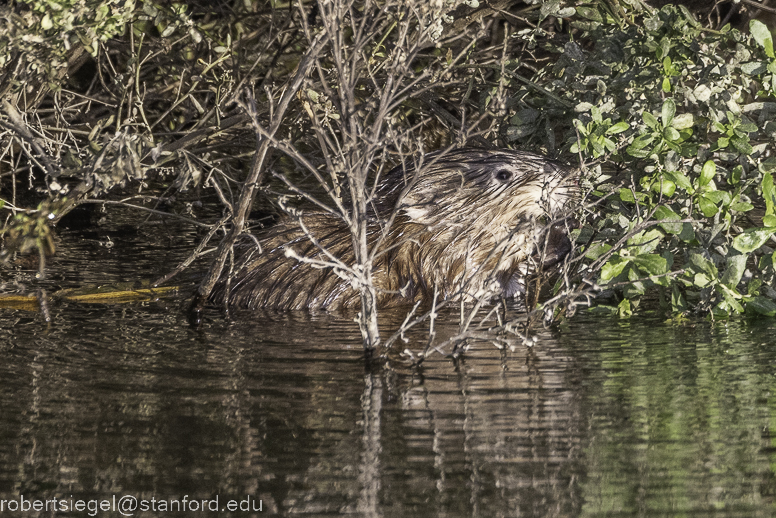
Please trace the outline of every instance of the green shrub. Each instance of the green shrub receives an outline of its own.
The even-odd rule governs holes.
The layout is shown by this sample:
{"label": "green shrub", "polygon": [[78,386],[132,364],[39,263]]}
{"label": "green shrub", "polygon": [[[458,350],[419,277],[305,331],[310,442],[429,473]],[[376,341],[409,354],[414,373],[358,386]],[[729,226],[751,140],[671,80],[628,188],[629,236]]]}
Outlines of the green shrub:
{"label": "green shrub", "polygon": [[[592,5],[576,9],[585,30],[559,48],[549,47],[559,58],[536,76],[546,78],[542,86],[576,108],[558,117],[559,107],[542,95],[522,96],[513,120],[529,108],[554,113],[557,121],[553,131],[563,134],[564,147],[590,164],[585,175],[591,200],[600,202],[587,210],[577,240],[582,256],[577,272],[620,301],[611,310],[628,317],[645,295],[656,294],[664,307],[675,314],[700,313],[721,317],[745,313],[776,315],[774,280],[775,191],[772,177],[776,168],[776,63],[771,32],[759,21],[751,21],[749,34],[725,27],[720,32],[704,28],[686,10],[670,5],[645,15],[642,23],[620,23]],[[525,126],[511,130],[528,142],[541,136],[541,132],[525,132]]]}

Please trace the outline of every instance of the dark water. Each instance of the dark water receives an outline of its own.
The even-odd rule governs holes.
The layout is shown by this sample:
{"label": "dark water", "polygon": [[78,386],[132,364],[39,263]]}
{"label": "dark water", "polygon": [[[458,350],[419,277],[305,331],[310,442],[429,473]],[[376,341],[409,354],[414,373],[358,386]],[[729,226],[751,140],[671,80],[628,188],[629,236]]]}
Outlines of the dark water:
{"label": "dark water", "polygon": [[[516,342],[502,352],[488,341],[474,343],[460,363],[435,354],[417,369],[396,354],[387,365],[371,367],[364,362],[356,325],[347,319],[323,314],[251,315],[240,323],[225,321],[214,311],[197,331],[188,326],[178,300],[120,305],[54,304],[49,324],[37,313],[0,309],[0,516],[122,516],[113,507],[126,495],[138,498],[134,516],[257,516],[261,515],[443,517],[701,516],[738,517],[776,515],[776,370],[775,323],[771,320],[674,324],[647,318],[624,320],[582,315],[557,329],[537,332],[532,348]],[[171,237],[163,255],[137,247],[132,236],[113,247],[104,247],[105,235],[78,238],[64,233],[62,246],[68,256],[52,266],[52,284],[100,283],[158,276],[184,256],[189,242]]]}

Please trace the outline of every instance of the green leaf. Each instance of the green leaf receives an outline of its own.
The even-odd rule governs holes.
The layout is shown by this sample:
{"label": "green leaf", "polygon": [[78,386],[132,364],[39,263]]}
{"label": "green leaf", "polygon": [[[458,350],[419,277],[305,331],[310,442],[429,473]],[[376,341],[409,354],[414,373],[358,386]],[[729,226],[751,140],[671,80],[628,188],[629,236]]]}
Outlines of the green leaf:
{"label": "green leaf", "polygon": [[708,275],[704,273],[696,273],[693,279],[694,285],[700,288],[704,288],[708,286],[712,283],[712,279]]}
{"label": "green leaf", "polygon": [[661,178],[655,181],[651,186],[651,190],[657,193],[662,193],[663,196],[670,197],[674,194],[676,189],[676,185],[673,181],[666,179]]}
{"label": "green leaf", "polygon": [[618,134],[631,128],[627,122],[622,121],[615,124],[606,130],[606,134],[609,135]]}
{"label": "green leaf", "polygon": [[618,255],[614,255],[601,269],[600,279],[603,284],[616,277],[621,274],[624,269],[629,263],[628,259],[624,259]]}
{"label": "green leaf", "polygon": [[764,173],[761,186],[766,207],[765,215],[771,215],[775,214],[776,204],[776,189],[774,186],[773,176],[769,173]]}
{"label": "green leaf", "polygon": [[674,128],[678,130],[682,130],[690,128],[694,126],[694,117],[692,113],[683,113],[675,116],[671,124]]}
{"label": "green leaf", "polygon": [[598,124],[602,124],[602,116],[601,112],[599,108],[595,106],[592,106],[590,112],[591,110],[591,115],[594,122]]}
{"label": "green leaf", "polygon": [[706,258],[700,253],[690,253],[690,263],[698,270],[707,274],[711,278],[716,279],[718,276],[718,271],[716,267],[712,261]]}
{"label": "green leaf", "polygon": [[[751,203],[738,201],[734,201],[736,202],[731,203],[729,209],[739,212],[747,212],[753,209],[755,207]],[[764,226],[772,226],[767,224]]]}
{"label": "green leaf", "polygon": [[709,184],[716,174],[716,164],[712,161],[708,159],[703,166],[699,180],[699,187],[703,187]]}
{"label": "green leaf", "polygon": [[728,257],[727,262],[727,267],[721,281],[726,285],[732,288],[736,287],[740,281],[746,268],[747,255],[745,254]]}
{"label": "green leaf", "polygon": [[699,197],[698,201],[700,209],[703,215],[708,218],[712,217],[719,211],[715,203],[705,195]]}
{"label": "green leaf", "polygon": [[604,21],[598,9],[591,7],[577,7],[576,10],[581,17],[601,23]]}
{"label": "green leaf", "polygon": [[769,157],[764,160],[757,168],[763,173],[771,173],[776,172],[776,157]]}
{"label": "green leaf", "polygon": [[678,236],[683,242],[688,243],[693,243],[696,239],[695,231],[691,223],[682,223],[682,231]]}
{"label": "green leaf", "polygon": [[[655,211],[655,218],[658,220],[681,220],[680,216],[677,214],[670,208],[664,205],[660,205]],[[673,234],[679,234],[682,230],[682,223],[663,223],[659,225],[667,232]]]}
{"label": "green leaf", "polygon": [[632,315],[632,310],[631,305],[629,299],[625,298],[620,303],[618,306],[618,314],[620,318],[630,318]]}
{"label": "green leaf", "polygon": [[730,138],[730,142],[737,151],[743,154],[747,155],[752,154],[753,150],[752,146],[749,144],[748,137],[733,136]]}
{"label": "green leaf", "polygon": [[652,129],[656,129],[659,125],[659,123],[657,119],[650,113],[648,111],[644,111],[642,115],[642,117],[644,121],[647,125],[649,127]]}
{"label": "green leaf", "polygon": [[679,132],[674,128],[669,126],[664,129],[663,134],[664,138],[669,141],[672,142],[679,140],[680,136]]}
{"label": "green leaf", "polygon": [[662,85],[661,85],[663,92],[667,93],[671,92],[671,83],[669,78],[665,77],[662,82]]}
{"label": "green leaf", "polygon": [[721,291],[726,303],[737,313],[743,313],[744,309],[738,300],[742,298],[738,291],[723,284],[718,284],[719,291]]}
{"label": "green leaf", "polygon": [[770,237],[776,230],[776,228],[751,228],[735,237],[732,244],[733,248],[742,253],[750,253],[760,248]]}
{"label": "green leaf", "polygon": [[661,116],[662,122],[664,126],[668,126],[672,121],[674,117],[676,111],[676,107],[675,103],[673,99],[669,97],[663,103],[661,112]]}
{"label": "green leaf", "polygon": [[695,192],[695,190],[692,185],[688,177],[684,174],[678,171],[668,171],[664,174],[668,177],[675,182],[678,187],[691,194]]}
{"label": "green leaf", "polygon": [[657,254],[642,254],[632,258],[632,262],[635,264],[641,269],[651,275],[662,275],[667,273],[667,262],[665,258]]}
{"label": "green leaf", "polygon": [[683,312],[687,310],[687,305],[683,295],[679,290],[678,285],[674,284],[672,287],[671,300],[672,310],[675,312]]}
{"label": "green leaf", "polygon": [[740,182],[743,170],[742,166],[740,164],[733,168],[728,177],[728,183],[732,185],[736,185]]}
{"label": "green leaf", "polygon": [[763,217],[763,224],[767,227],[776,227],[776,215],[768,215]]}
{"label": "green leaf", "polygon": [[729,192],[723,191],[715,190],[710,192],[705,193],[704,196],[718,206],[721,204],[726,207],[730,203],[731,197]]}
{"label": "green leaf", "polygon": [[604,243],[595,243],[585,252],[585,257],[589,259],[594,260],[598,259],[600,256],[609,251],[612,247],[611,245]]}
{"label": "green leaf", "polygon": [[643,149],[652,143],[654,139],[654,135],[643,135],[636,138],[626,150],[628,154],[637,158],[641,158],[645,157],[649,155],[649,150]]}
{"label": "green leaf", "polygon": [[750,31],[757,43],[764,48],[766,55],[771,58],[776,58],[774,54],[773,37],[767,26],[759,20],[754,19],[750,21]]}
{"label": "green leaf", "polygon": [[755,296],[747,302],[746,309],[761,315],[772,317],[776,316],[776,303],[766,297],[760,296]]}
{"label": "green leaf", "polygon": [[652,252],[656,249],[665,235],[657,228],[654,228],[648,231],[643,231],[636,234],[627,241],[628,246],[637,248],[631,252],[635,254],[648,254]]}

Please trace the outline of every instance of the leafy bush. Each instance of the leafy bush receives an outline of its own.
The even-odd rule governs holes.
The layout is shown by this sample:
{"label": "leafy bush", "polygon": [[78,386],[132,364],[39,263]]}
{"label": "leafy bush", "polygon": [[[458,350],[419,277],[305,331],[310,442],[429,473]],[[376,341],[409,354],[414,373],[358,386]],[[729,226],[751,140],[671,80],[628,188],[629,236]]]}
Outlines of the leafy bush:
{"label": "leafy bush", "polygon": [[[749,34],[725,26],[720,32],[703,27],[685,9],[670,5],[645,14],[642,24],[616,20],[593,5],[579,8],[572,24],[585,28],[577,39],[551,49],[559,59],[534,76],[546,78],[541,87],[574,106],[574,113],[557,118],[558,106],[539,95],[520,97],[520,104],[531,106],[517,110],[511,122],[536,105],[560,121],[555,127],[563,136],[564,147],[590,163],[586,175],[592,200],[599,201],[589,209],[577,238],[581,256],[577,271],[586,282],[601,286],[604,295],[615,296],[619,302],[612,310],[628,317],[646,294],[656,293],[662,306],[676,315],[709,312],[717,318],[744,313],[776,315],[773,236],[776,229],[773,177],[776,166],[776,72],[772,36],[763,23],[752,19]],[[541,130],[526,134],[524,125],[512,130],[522,134],[518,142],[541,138]]]}
{"label": "leafy bush", "polygon": [[135,0],[21,0],[20,4],[26,7],[15,11],[5,10],[5,30],[0,33],[0,71],[5,71],[4,81],[11,81],[5,87],[13,86],[17,88],[39,82],[46,82],[55,89],[59,88],[58,74],[66,69],[68,62],[68,51],[74,48],[83,49],[93,56],[97,54],[100,42],[106,41],[122,33],[134,12]]}

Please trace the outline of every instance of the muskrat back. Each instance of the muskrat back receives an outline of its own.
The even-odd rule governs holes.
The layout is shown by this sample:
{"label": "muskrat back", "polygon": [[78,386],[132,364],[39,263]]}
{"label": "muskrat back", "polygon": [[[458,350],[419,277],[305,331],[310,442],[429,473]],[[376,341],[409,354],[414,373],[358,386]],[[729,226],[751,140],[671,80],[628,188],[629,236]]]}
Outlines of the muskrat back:
{"label": "muskrat back", "polygon": [[[572,249],[562,220],[569,201],[576,193],[576,176],[569,168],[544,156],[520,151],[465,148],[447,152],[427,154],[414,172],[397,167],[379,181],[368,225],[368,241],[373,249],[372,276],[380,307],[423,300],[430,302],[436,294],[437,300],[472,300],[500,296],[511,297],[524,291],[525,276],[539,267],[548,267],[560,261]],[[259,237],[261,252],[254,242],[239,247],[233,278],[219,280],[211,300],[234,307],[289,309],[316,308],[331,309],[357,307],[361,301],[358,293],[345,270],[354,266],[353,240],[350,229],[341,218],[330,213],[310,212],[295,218],[286,216]],[[339,260],[339,266],[327,266]]]}

